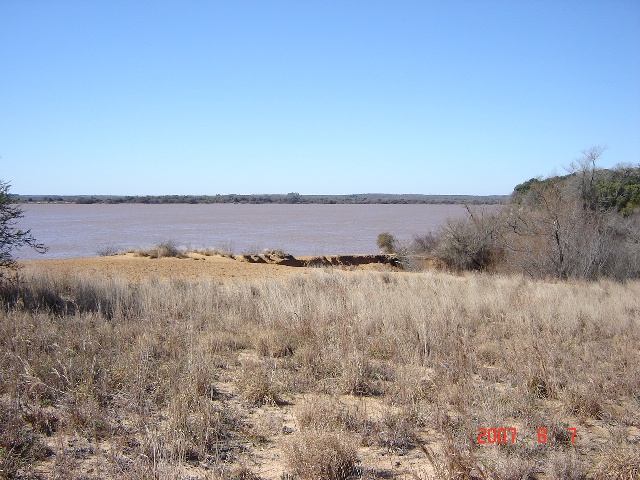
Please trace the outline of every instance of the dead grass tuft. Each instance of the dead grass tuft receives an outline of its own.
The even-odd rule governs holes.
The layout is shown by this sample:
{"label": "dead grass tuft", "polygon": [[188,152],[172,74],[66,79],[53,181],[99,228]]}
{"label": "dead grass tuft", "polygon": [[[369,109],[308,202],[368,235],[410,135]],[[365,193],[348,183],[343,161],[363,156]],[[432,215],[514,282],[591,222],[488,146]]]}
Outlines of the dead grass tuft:
{"label": "dead grass tuft", "polygon": [[353,439],[344,434],[315,431],[306,431],[297,434],[286,442],[283,448],[285,457],[294,474],[303,479],[314,480],[346,480],[354,473],[357,457]]}
{"label": "dead grass tuft", "polygon": [[283,388],[278,377],[278,370],[262,362],[253,361],[241,368],[237,382],[240,391],[244,399],[251,406],[276,405],[283,403],[282,392]]}
{"label": "dead grass tuft", "polygon": [[592,477],[595,480],[632,480],[640,478],[640,449],[636,448],[631,451],[624,449],[615,449],[606,452],[594,470]]}

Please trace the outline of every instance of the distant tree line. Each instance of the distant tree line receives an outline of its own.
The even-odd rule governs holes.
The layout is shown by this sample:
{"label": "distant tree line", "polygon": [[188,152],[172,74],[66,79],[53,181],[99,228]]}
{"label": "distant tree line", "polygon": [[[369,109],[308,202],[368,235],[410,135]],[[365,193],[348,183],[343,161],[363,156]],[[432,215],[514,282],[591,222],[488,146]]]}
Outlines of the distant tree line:
{"label": "distant tree line", "polygon": [[17,202],[27,203],[122,204],[126,203],[145,204],[288,204],[503,204],[509,197],[505,195],[479,196],[463,195],[377,194],[327,195],[304,195],[294,192],[286,194],[264,194],[242,195],[237,194],[197,195],[124,196],[104,196],[100,195],[84,196],[73,196],[19,195],[13,196]]}

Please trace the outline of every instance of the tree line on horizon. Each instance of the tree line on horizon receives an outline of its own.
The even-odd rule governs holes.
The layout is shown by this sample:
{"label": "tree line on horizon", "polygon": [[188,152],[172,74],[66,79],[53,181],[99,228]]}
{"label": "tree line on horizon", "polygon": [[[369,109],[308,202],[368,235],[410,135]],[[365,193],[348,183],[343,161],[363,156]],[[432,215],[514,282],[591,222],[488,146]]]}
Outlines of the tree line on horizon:
{"label": "tree line on horizon", "polygon": [[486,196],[462,195],[387,194],[316,195],[306,195],[293,192],[286,194],[251,194],[247,195],[233,194],[199,195],[153,195],[131,196],[89,195],[13,195],[16,201],[22,203],[43,203],[110,204],[216,204],[222,203],[229,204],[466,204],[503,204],[507,199],[508,195],[490,195]]}

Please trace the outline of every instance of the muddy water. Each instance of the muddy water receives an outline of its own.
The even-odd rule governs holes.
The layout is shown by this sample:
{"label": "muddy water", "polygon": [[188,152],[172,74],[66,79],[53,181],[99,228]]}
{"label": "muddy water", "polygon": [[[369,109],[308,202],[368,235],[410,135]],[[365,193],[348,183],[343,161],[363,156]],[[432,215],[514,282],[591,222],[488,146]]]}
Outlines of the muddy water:
{"label": "muddy water", "polygon": [[18,258],[65,258],[95,256],[100,250],[110,247],[119,250],[151,246],[166,240],[172,240],[183,247],[219,247],[238,253],[261,251],[266,248],[281,249],[294,255],[319,255],[365,253],[377,253],[376,238],[381,231],[388,231],[401,239],[435,230],[448,219],[465,215],[464,205],[265,205],[237,204],[166,205],[123,204],[117,205],[27,204],[24,208],[25,217],[19,221],[20,228],[30,228],[34,236],[50,248],[44,257],[28,249],[19,251]]}

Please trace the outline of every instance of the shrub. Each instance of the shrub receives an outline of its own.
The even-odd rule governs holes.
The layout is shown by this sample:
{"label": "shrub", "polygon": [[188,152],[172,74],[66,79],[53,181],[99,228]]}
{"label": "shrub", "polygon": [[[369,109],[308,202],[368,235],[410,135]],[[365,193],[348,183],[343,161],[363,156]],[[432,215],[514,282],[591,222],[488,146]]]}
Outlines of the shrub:
{"label": "shrub", "polygon": [[184,256],[180,250],[175,242],[171,240],[167,240],[157,245],[156,249],[157,251],[157,258],[168,257],[182,257]]}
{"label": "shrub", "polygon": [[432,254],[437,247],[439,243],[439,238],[433,231],[423,235],[414,235],[411,242],[410,247],[412,253],[418,255],[427,255]]}
{"label": "shrub", "polygon": [[151,248],[146,250],[139,250],[135,251],[136,255],[145,257],[156,258],[170,257],[179,258],[184,258],[185,256],[184,252],[178,247],[176,242],[172,240],[166,240]]}
{"label": "shrub", "polygon": [[387,232],[383,232],[378,235],[377,240],[377,245],[382,252],[389,254],[395,253],[397,246],[397,241],[395,237],[391,233]]}
{"label": "shrub", "polygon": [[440,238],[434,255],[450,268],[457,270],[474,270],[481,271],[493,268],[502,258],[503,252],[500,240],[500,219],[498,214],[483,212],[475,213],[467,206],[468,216],[460,220],[450,220],[440,233]]}
{"label": "shrub", "polygon": [[117,255],[118,251],[113,245],[107,245],[98,249],[96,253],[100,256],[110,256]]}

